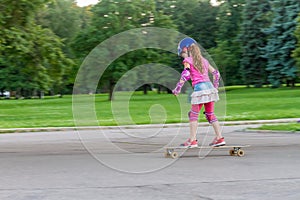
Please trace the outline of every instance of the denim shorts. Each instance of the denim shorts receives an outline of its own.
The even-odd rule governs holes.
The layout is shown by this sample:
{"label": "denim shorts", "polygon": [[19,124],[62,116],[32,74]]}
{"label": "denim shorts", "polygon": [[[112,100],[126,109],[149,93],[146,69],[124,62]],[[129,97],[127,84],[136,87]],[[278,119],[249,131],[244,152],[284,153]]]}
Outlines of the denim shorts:
{"label": "denim shorts", "polygon": [[194,85],[194,92],[206,90],[210,90],[215,88],[214,87],[211,82],[199,82],[201,83],[196,83],[198,84]]}
{"label": "denim shorts", "polygon": [[219,100],[218,91],[212,84],[211,82],[201,82],[194,85],[194,91],[191,96],[191,103],[194,104],[201,104],[211,102],[215,102]]}

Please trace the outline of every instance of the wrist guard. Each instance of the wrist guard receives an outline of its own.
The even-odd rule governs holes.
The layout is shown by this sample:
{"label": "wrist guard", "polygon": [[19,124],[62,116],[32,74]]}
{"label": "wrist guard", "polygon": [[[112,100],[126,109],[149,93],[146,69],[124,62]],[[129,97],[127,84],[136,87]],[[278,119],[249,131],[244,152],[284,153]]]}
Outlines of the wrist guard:
{"label": "wrist guard", "polygon": [[173,92],[172,93],[175,95],[178,95],[181,91],[182,86],[183,88],[184,82],[181,83],[180,80],[177,84],[175,89],[171,91]]}
{"label": "wrist guard", "polygon": [[178,95],[180,93],[181,89],[186,81],[190,80],[190,74],[189,69],[184,69],[181,74],[181,76],[180,80],[177,84],[175,89],[173,91],[172,89],[172,93],[175,95]]}

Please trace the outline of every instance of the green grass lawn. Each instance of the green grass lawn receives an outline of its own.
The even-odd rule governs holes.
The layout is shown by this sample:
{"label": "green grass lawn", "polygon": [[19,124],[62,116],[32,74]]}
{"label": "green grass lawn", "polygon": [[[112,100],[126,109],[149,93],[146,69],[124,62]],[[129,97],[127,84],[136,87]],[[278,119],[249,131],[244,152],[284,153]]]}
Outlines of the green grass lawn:
{"label": "green grass lawn", "polygon": [[254,129],[256,130],[266,130],[283,131],[294,131],[292,132],[300,131],[300,123],[287,123],[289,124],[284,124],[268,125],[262,125],[261,127],[257,128]]}
{"label": "green grass lawn", "polygon": [[[129,93],[124,92],[116,94],[116,100],[111,103],[107,100],[108,98],[107,94],[100,94],[95,96],[95,101],[93,106],[95,106],[94,113],[97,117],[97,123],[88,120],[84,121],[90,117],[88,111],[86,115],[82,112],[81,125],[99,125],[104,126],[109,125],[128,124],[175,123],[188,121],[187,113],[190,109],[190,105],[187,101],[187,94],[183,94],[178,97],[168,94],[158,94],[151,92],[147,95],[144,95],[140,92],[136,92],[131,96],[128,97]],[[276,89],[260,88],[228,87],[225,94],[220,94],[222,99],[216,106],[216,112],[220,120],[255,120],[266,119],[289,118],[295,118],[299,117],[300,109],[300,88],[298,87],[293,89],[285,88]],[[72,95],[61,98],[53,97],[47,97],[43,99],[13,100],[0,100],[0,128],[15,128],[38,127],[54,127],[75,126],[73,117],[72,104]],[[91,98],[83,95],[81,104],[85,105],[85,98]],[[205,121],[204,115],[200,114],[200,121]]]}
{"label": "green grass lawn", "polygon": [[226,120],[253,120],[262,119],[260,120],[269,119],[292,118],[300,117],[300,88],[291,89],[287,88],[274,89],[264,88],[245,88],[241,89],[237,89],[226,91],[227,101],[227,113]]}

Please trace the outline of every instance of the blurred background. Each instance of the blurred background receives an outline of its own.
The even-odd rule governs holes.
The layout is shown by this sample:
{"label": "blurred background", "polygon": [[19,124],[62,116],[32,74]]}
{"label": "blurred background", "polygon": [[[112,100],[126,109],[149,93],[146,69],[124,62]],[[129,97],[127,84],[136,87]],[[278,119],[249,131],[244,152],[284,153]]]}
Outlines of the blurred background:
{"label": "blurred background", "polygon": [[[58,95],[71,94],[77,72],[83,60],[93,48],[106,39],[120,32],[139,27],[160,27],[174,29],[195,39],[207,50],[220,70],[225,86],[236,85],[244,85],[250,87],[266,87],[277,88],[282,86],[295,87],[299,79],[300,55],[300,2],[296,0],[227,0],[223,1],[197,0],[103,0],[99,1],[59,0],[24,0],[20,1],[0,0],[0,92],[1,98],[28,98],[37,97],[41,98],[45,95]],[[99,92],[108,92],[112,90],[118,79],[130,69],[140,64],[158,62],[166,64],[179,71],[181,70],[180,60],[176,55],[158,50],[145,51],[140,50],[126,54],[111,64],[99,83]],[[144,91],[157,86],[145,86]]]}

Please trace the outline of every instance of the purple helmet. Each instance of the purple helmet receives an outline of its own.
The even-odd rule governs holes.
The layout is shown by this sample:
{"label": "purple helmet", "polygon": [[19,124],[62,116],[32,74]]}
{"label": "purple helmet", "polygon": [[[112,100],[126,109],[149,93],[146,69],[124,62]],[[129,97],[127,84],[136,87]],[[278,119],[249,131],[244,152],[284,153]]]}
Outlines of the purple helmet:
{"label": "purple helmet", "polygon": [[185,48],[187,48],[193,44],[197,44],[197,43],[194,39],[190,38],[185,38],[181,40],[178,45],[178,55],[180,55],[184,49]]}

